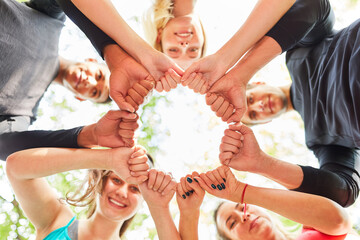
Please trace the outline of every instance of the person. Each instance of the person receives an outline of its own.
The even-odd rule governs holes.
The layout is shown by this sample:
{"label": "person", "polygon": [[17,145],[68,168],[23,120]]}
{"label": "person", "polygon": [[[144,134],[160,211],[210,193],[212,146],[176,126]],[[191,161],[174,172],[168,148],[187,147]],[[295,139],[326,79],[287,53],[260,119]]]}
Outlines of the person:
{"label": "person", "polygon": [[[20,151],[8,156],[6,168],[7,175],[17,197],[26,215],[36,228],[37,238],[42,239],[87,239],[91,238],[106,239],[119,239],[124,233],[134,215],[141,205],[143,195],[150,209],[157,209],[155,222],[160,222],[172,217],[165,211],[160,211],[162,206],[168,204],[174,194],[176,183],[169,175],[156,170],[148,171],[149,165],[145,150],[138,146],[131,148],[95,149],[38,148]],[[78,221],[69,207],[59,200],[55,192],[43,178],[56,173],[75,169],[89,169],[87,177],[82,187],[73,194],[68,194],[65,200],[72,205],[89,206],[88,219]],[[169,226],[165,228],[158,228],[159,236],[171,236],[169,231],[174,230]],[[152,184],[156,185],[156,191],[148,187],[147,179],[152,180]],[[85,192],[80,191],[85,186]],[[134,177],[135,173],[140,175]],[[36,168],[32,168],[35,164]]]}
{"label": "person", "polygon": [[[243,118],[245,123],[250,124],[263,123],[284,112],[289,111],[293,108],[299,112],[304,122],[306,146],[313,151],[319,162],[319,169],[306,166],[286,165],[284,172],[288,173],[294,181],[287,187],[290,189],[325,196],[344,206],[351,206],[358,197],[360,180],[359,137],[358,116],[356,95],[358,88],[357,80],[359,75],[356,67],[359,59],[358,48],[360,40],[358,36],[360,23],[359,19],[347,27],[337,32],[332,29],[334,17],[331,7],[327,1],[320,1],[320,8],[311,8],[312,4],[305,4],[314,2],[304,1],[303,5],[299,0],[299,5],[286,15],[270,33],[271,37],[266,37],[254,50],[254,55],[249,55],[247,60],[236,70],[223,79],[223,83],[232,81],[237,84],[233,74],[241,75],[239,71],[245,67],[250,71],[261,60],[261,52],[270,52],[272,57],[274,52],[280,53],[290,48],[286,56],[287,65],[293,81],[291,85],[277,88],[258,83],[249,85],[246,102],[249,108]],[[286,25],[286,29],[301,29],[303,34],[289,35],[281,33]],[[215,93],[207,97],[209,104],[217,98]],[[282,162],[272,158],[274,165],[285,166]],[[221,103],[213,107],[213,110],[221,111]],[[306,18],[309,22],[301,20],[308,14],[316,19]]]}
{"label": "person", "polygon": [[185,69],[193,62],[205,56],[206,50],[206,35],[200,18],[194,14],[195,0],[180,1],[174,0],[156,0],[148,11],[143,20],[143,22],[145,37],[150,44],[152,46],[157,50],[163,52],[176,62],[181,67]]}
{"label": "person", "polygon": [[2,60],[0,66],[2,74],[0,82],[0,133],[27,130],[29,126],[36,118],[39,103],[45,91],[51,83],[57,83],[67,88],[74,93],[76,97],[83,100],[88,99],[98,103],[105,103],[109,101],[109,71],[106,65],[97,63],[95,59],[88,59],[84,62],[76,62],[58,56],[58,47],[59,37],[65,21],[65,16],[58,6],[49,1],[31,0],[25,4],[14,0],[6,1],[0,0],[0,10],[2,18],[0,35],[1,39],[0,50]]}
{"label": "person", "polygon": [[[320,196],[292,191],[287,190],[258,187],[246,184],[236,179],[229,167],[223,165],[213,170],[200,174],[200,176],[195,178],[200,186],[209,193],[217,197],[229,200],[220,204],[215,212],[215,220],[217,229],[220,236],[224,239],[252,239],[271,240],[269,239],[298,240],[309,240],[332,239],[336,240],[345,239],[348,233],[351,229],[351,221],[345,209],[338,204],[329,199]],[[295,235],[277,226],[275,220],[261,208],[267,209],[303,225],[302,232]],[[216,188],[215,185],[224,185],[226,188]]]}
{"label": "person", "polygon": [[[262,38],[295,3],[295,0],[282,1],[272,0],[262,0],[257,2],[257,3],[245,22],[228,42],[227,42],[215,53],[205,57],[195,62],[188,68],[186,70],[181,79],[183,86],[187,86],[191,89],[190,83],[194,82],[194,77],[190,78],[193,73],[202,73],[201,81],[206,81],[210,92],[215,92],[220,94],[220,89],[216,88],[214,84],[218,82],[224,75],[227,72],[242,58],[244,54],[251,50],[256,43]],[[229,118],[229,122],[233,121],[242,116],[246,109],[244,102],[228,97],[227,99],[237,111]],[[234,90],[225,89],[231,92],[231,94],[236,94],[245,88],[246,83],[244,86],[240,86]],[[195,86],[198,84],[192,84]]]}
{"label": "person", "polygon": [[[155,50],[148,44],[130,28],[118,13],[110,1],[104,1],[100,3],[96,1],[91,2],[79,0],[74,1],[66,0],[56,0],[64,11],[83,31],[88,37],[101,55],[103,46],[114,42],[139,63],[148,73],[149,77],[152,77],[156,82],[156,91],[169,91],[177,86],[176,79],[183,74],[183,70],[169,58],[164,54]],[[123,101],[116,93],[123,89],[111,85],[118,85],[119,80],[115,76],[110,78],[110,88],[114,89],[110,91],[110,95],[122,110],[128,110],[119,105]]]}

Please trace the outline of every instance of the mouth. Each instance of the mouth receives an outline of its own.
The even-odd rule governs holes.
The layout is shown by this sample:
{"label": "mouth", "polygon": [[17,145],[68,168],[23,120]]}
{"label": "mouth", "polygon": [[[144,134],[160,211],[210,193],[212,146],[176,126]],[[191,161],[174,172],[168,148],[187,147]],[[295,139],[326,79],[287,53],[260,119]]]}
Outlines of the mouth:
{"label": "mouth", "polygon": [[190,37],[193,33],[194,32],[188,31],[186,32],[175,32],[175,35],[182,38],[186,38]]}
{"label": "mouth", "polygon": [[257,220],[261,217],[259,216],[256,218],[250,223],[249,232],[257,225]]}
{"label": "mouth", "polygon": [[108,199],[110,203],[110,205],[111,205],[117,208],[123,208],[127,207],[127,205],[120,202],[116,200],[109,197]]}

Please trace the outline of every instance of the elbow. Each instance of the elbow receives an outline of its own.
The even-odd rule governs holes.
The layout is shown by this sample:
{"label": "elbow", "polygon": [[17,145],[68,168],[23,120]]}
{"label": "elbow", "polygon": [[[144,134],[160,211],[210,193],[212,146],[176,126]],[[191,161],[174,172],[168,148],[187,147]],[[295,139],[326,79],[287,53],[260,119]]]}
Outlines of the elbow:
{"label": "elbow", "polygon": [[16,153],[14,153],[7,157],[6,162],[6,173],[9,180],[16,177],[18,175],[17,171],[18,167],[17,168],[18,162],[18,154]]}
{"label": "elbow", "polygon": [[349,233],[352,227],[352,223],[350,217],[347,213],[345,209],[342,208],[341,210],[332,211],[331,217],[328,220],[328,229],[325,233],[329,235],[341,235]]}

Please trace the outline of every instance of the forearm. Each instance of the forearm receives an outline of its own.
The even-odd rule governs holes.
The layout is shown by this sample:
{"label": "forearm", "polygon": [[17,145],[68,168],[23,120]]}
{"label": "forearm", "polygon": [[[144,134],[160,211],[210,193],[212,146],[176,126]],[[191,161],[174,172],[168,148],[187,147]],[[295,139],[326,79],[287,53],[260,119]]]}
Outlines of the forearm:
{"label": "forearm", "polygon": [[[344,209],[336,203],[326,198],[315,195],[308,194],[285,190],[269,189],[251,186],[248,186],[245,193],[244,202],[262,207],[277,213],[287,218],[307,226],[309,226],[323,233],[331,235],[339,235],[347,233],[351,227],[351,223],[349,217]],[[240,201],[241,193],[236,193]]]}
{"label": "forearm", "polygon": [[241,76],[241,82],[242,80],[246,85],[253,76],[258,71],[273,59],[279,55],[280,55],[282,51],[280,46],[273,38],[265,36],[250,49],[245,55],[234,67],[229,73],[235,76]]}
{"label": "forearm", "polygon": [[217,55],[221,56],[220,58],[224,60],[228,66],[228,68],[232,67],[243,55],[252,46],[262,38],[277,22],[290,8],[294,4],[295,0],[288,0],[284,1],[278,0],[259,0],[249,16],[245,22],[235,34],[223,47],[218,50]]}
{"label": "forearm", "polygon": [[179,231],[182,240],[197,240],[198,238],[198,225],[200,213],[200,209],[194,210],[193,210],[189,212],[180,211]]}
{"label": "forearm", "polygon": [[77,141],[78,136],[82,130],[83,126],[71,129],[65,130],[49,131],[39,130],[33,131],[15,132],[5,133],[0,135],[0,158],[4,160],[11,154],[18,151],[27,149],[31,148],[48,147],[56,147],[75,148],[79,148],[80,146]]}
{"label": "forearm", "polygon": [[155,223],[159,239],[162,240],[172,239],[176,240],[176,239],[180,240],[180,236],[178,232],[171,216],[169,208],[160,208],[148,206],[152,217]]}
{"label": "forearm", "polygon": [[100,1],[94,0],[72,0],[76,7],[83,13],[95,24],[119,44],[122,48],[139,62],[144,55],[152,51],[154,51],[151,46],[147,44],[144,40],[133,31],[118,13],[117,11],[109,0],[104,0]]}
{"label": "forearm", "polygon": [[303,173],[301,167],[295,164],[290,163],[276,159],[264,153],[259,156],[264,159],[258,162],[263,163],[253,172],[262,175],[280,184],[289,189],[293,189],[299,187],[303,180]]}
{"label": "forearm", "polygon": [[55,148],[38,148],[34,149],[30,149],[17,152],[11,155],[7,159],[7,172],[18,179],[22,179],[24,180],[44,177],[58,173],[72,170],[83,169],[109,169],[108,162],[111,157],[110,150],[98,149],[77,149]]}
{"label": "forearm", "polygon": [[130,57],[121,47],[116,44],[108,44],[104,49],[104,59],[109,68],[110,72],[111,71],[118,66],[122,64],[120,62],[129,57]]}

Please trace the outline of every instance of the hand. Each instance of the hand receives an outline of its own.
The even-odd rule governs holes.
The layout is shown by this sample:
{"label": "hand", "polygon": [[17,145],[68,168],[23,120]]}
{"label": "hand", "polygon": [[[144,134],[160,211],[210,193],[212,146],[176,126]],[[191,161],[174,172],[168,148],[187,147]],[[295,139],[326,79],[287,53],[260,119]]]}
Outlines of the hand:
{"label": "hand", "polygon": [[149,164],[147,163],[148,159],[146,154],[146,150],[140,146],[136,146],[132,148],[117,148],[111,149],[111,155],[108,164],[109,168],[117,174],[121,178],[127,182],[131,184],[140,184],[148,179],[148,174]]}
{"label": "hand", "polygon": [[155,89],[159,92],[164,90],[168,92],[172,89],[176,88],[178,83],[181,81],[181,76],[183,75],[184,71],[166,55],[158,51],[154,51],[147,57],[142,58],[142,63],[145,68],[149,71],[156,81],[156,85]]}
{"label": "hand", "polygon": [[247,171],[255,173],[259,170],[258,169],[264,165],[262,160],[267,158],[262,157],[264,154],[260,148],[252,131],[250,128],[242,124],[235,125],[230,125],[228,129],[225,130],[225,134],[222,140],[220,147],[220,154],[219,156],[221,163],[239,171]]}
{"label": "hand", "polygon": [[218,61],[221,59],[215,54],[212,54],[193,63],[186,70],[181,80],[184,87],[191,83],[190,78],[192,73],[201,73],[203,78],[207,83],[210,87],[224,75],[228,69],[225,65],[222,65],[222,61]]}
{"label": "hand", "polygon": [[176,185],[176,181],[172,179],[171,175],[155,169],[151,169],[148,174],[148,180],[139,185],[142,195],[150,208],[168,208],[170,200],[172,199],[175,192]]}
{"label": "hand", "polygon": [[[130,147],[134,145],[134,141],[133,139],[135,130],[139,127],[137,123],[138,116],[136,114],[118,110],[110,110],[95,124],[94,133],[95,139],[97,139],[97,145],[110,148],[119,147],[129,146]],[[130,121],[127,123],[123,121]]]}
{"label": "hand", "polygon": [[229,167],[225,166],[221,166],[205,173],[201,173],[199,177],[195,177],[199,183],[202,188],[209,193],[217,197],[225,199],[236,202],[238,199],[237,193],[241,192],[245,185],[236,179]]}
{"label": "hand", "polygon": [[[221,116],[224,121],[231,122],[239,122],[247,109],[246,92],[246,86],[243,82],[238,80],[231,71],[225,75],[211,87],[206,97],[206,101],[209,106],[214,104],[218,96],[222,96],[223,101],[218,102],[213,106],[212,106],[212,110],[216,112],[218,116]],[[232,107],[235,110],[229,118],[229,112],[230,114]],[[214,93],[217,96],[213,96]]]}
{"label": "hand", "polygon": [[204,198],[205,192],[195,180],[195,177],[199,177],[199,174],[197,172],[193,172],[191,175],[189,174],[184,177],[181,178],[179,183],[177,185],[176,198],[179,208],[181,212],[188,212],[199,211],[202,202]]}
{"label": "hand", "polygon": [[183,82],[182,83],[183,86],[188,86],[190,90],[191,89],[194,90],[195,93],[205,94],[207,92],[209,84],[208,83],[204,78],[202,74],[203,73],[198,73],[192,72],[187,79]]}
{"label": "hand", "polygon": [[[150,82],[154,82],[154,80],[150,73],[140,64],[137,62],[120,48],[118,45],[112,44],[104,47],[104,57],[109,68],[111,73],[110,78],[110,95],[115,102],[121,110],[125,110],[131,112],[135,112],[135,108],[130,104],[125,101],[125,97],[128,93],[129,89],[142,80],[146,80]],[[149,91],[153,88],[149,89]]]}
{"label": "hand", "polygon": [[155,86],[155,82],[154,81],[142,80],[141,81],[134,84],[132,88],[129,89],[126,98],[125,96],[125,101],[133,106],[135,110],[138,110],[140,104],[141,105],[144,101],[145,99],[150,93],[154,87]]}

